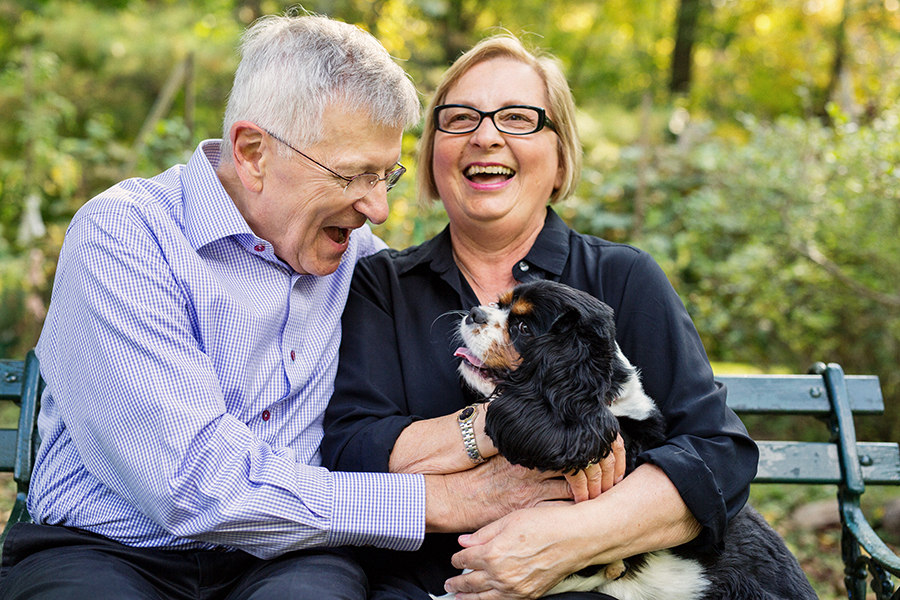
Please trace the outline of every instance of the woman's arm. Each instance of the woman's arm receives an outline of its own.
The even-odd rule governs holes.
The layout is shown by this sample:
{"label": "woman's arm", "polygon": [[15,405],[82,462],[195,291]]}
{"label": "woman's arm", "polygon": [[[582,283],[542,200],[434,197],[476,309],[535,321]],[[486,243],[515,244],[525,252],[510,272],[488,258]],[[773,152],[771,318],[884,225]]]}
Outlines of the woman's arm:
{"label": "woman's arm", "polygon": [[688,542],[699,534],[701,527],[690,513],[677,490],[661,469],[645,463],[611,490],[592,500],[573,505],[549,504],[512,513],[470,535],[460,536],[460,544],[465,548],[453,556],[453,566],[473,571],[447,580],[446,591],[458,593],[457,600],[489,600],[497,598],[539,598],[570,573],[593,564],[605,564],[640,553],[672,547]]}
{"label": "woman's arm", "polygon": [[[441,417],[413,422],[405,428],[397,439],[390,454],[389,467],[390,472],[403,473],[442,474],[463,471],[476,466],[466,452],[456,413]],[[486,412],[486,405],[478,405],[476,409],[476,416],[473,425],[477,447],[482,457],[486,459],[496,455],[497,451],[491,440],[484,432],[484,423]]]}

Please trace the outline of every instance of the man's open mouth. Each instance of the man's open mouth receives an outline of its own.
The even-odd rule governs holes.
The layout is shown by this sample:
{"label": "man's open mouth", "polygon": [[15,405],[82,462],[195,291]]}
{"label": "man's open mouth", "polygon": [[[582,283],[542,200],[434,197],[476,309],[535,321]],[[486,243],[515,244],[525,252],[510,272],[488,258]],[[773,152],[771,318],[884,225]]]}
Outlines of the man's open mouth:
{"label": "man's open mouth", "polygon": [[350,228],[334,227],[330,226],[324,228],[325,233],[332,239],[335,243],[343,245],[346,241],[350,233]]}
{"label": "man's open mouth", "polygon": [[506,181],[515,175],[515,171],[506,166],[498,165],[471,165],[464,172],[465,177],[471,181],[482,184],[486,183]]}

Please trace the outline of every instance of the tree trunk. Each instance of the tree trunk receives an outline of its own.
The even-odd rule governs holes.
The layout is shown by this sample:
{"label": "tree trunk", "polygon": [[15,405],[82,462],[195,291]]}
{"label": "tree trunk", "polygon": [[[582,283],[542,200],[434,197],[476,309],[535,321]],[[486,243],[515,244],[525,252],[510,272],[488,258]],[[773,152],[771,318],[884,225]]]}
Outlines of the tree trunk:
{"label": "tree trunk", "polygon": [[676,34],[671,66],[671,76],[669,89],[672,94],[687,94],[690,90],[692,71],[692,53],[695,40],[697,24],[701,10],[700,0],[680,0],[676,20]]}
{"label": "tree trunk", "polygon": [[834,55],[827,85],[818,100],[817,105],[813,107],[814,114],[827,124],[832,124],[827,108],[828,103],[833,100],[840,86],[841,78],[844,73],[845,63],[847,55],[847,45],[846,26],[850,13],[849,1],[845,1],[843,5],[842,17],[840,22],[835,26],[833,39],[834,45]]}

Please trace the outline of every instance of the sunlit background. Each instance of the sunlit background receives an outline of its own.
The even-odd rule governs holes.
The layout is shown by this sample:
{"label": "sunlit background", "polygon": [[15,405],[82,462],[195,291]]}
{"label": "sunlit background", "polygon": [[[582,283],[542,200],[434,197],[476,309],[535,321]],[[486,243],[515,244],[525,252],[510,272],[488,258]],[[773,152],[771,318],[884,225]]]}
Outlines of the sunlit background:
{"label": "sunlit background", "polygon": [[[421,0],[323,0],[304,3],[304,8],[357,24],[376,35],[411,75],[426,101],[447,64],[481,37],[506,30],[560,57],[575,95],[586,161],[580,191],[557,210],[577,230],[645,248],[660,262],[686,304],[718,369],[804,372],[816,360],[841,362],[846,372],[879,374],[888,406],[887,417],[857,424],[860,439],[897,440],[900,435],[900,38],[900,0]],[[258,16],[283,11],[289,4],[274,1],[206,0],[0,0],[0,357],[20,357],[35,344],[48,303],[57,253],[70,217],[91,196],[128,175],[150,176],[187,159],[200,140],[220,136],[221,116],[236,62],[239,33]],[[411,170],[392,193],[392,216],[376,231],[394,247],[419,243],[445,226],[441,207],[420,205],[414,193],[416,129],[405,136],[403,161]],[[841,597],[842,584],[834,535],[791,537],[808,573],[819,573],[821,598]],[[758,500],[773,514],[808,500],[777,490]],[[813,436],[803,424],[759,424],[756,435]]]}

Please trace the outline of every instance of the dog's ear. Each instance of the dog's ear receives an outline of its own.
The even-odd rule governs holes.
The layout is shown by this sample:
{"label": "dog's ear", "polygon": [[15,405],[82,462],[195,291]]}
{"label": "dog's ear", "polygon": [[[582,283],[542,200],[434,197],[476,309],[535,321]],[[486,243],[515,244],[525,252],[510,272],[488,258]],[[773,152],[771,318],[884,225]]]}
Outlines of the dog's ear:
{"label": "dog's ear", "polygon": [[565,334],[577,330],[579,322],[582,320],[582,312],[577,308],[571,307],[567,309],[555,319],[550,328],[550,333],[561,334]]}

